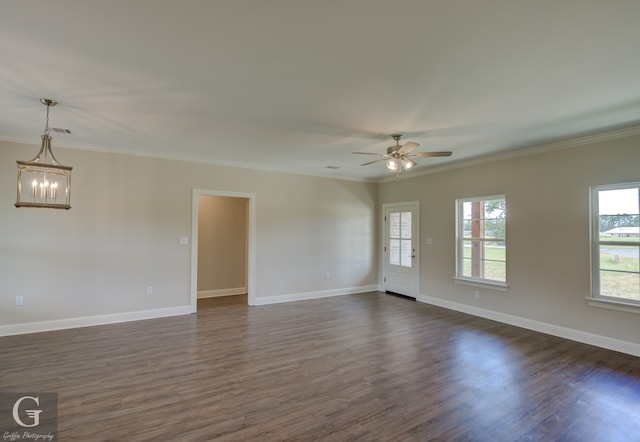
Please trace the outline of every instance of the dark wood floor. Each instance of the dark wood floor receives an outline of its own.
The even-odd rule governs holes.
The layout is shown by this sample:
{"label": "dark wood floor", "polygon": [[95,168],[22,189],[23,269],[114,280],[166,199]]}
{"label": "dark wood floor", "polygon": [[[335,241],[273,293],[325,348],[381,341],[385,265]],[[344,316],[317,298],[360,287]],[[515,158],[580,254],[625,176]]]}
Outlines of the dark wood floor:
{"label": "dark wood floor", "polygon": [[195,315],[0,338],[0,391],[21,392],[25,391],[58,392],[59,440],[98,441],[245,441],[249,440],[394,441],[640,441],[640,358],[592,347],[384,294],[370,293],[258,307],[246,307],[246,300],[206,300]]}

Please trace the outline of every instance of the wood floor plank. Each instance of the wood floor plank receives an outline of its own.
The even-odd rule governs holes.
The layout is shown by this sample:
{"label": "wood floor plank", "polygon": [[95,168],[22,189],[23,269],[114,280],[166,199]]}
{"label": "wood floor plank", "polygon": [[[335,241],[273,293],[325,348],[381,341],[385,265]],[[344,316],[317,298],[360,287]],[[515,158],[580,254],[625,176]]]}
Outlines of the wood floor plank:
{"label": "wood floor plank", "polygon": [[291,440],[470,441],[640,441],[640,358],[553,337],[432,306],[375,292],[315,300],[248,308],[245,299],[203,300],[197,314],[193,315],[0,338],[0,392],[58,392],[58,424],[60,440],[207,441]]}

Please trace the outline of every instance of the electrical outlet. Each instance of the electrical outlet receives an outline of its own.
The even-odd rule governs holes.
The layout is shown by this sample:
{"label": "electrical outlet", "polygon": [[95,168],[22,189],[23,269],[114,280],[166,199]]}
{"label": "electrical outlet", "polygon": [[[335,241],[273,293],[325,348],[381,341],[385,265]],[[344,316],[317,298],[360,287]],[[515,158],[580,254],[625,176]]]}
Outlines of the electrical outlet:
{"label": "electrical outlet", "polygon": [[475,290],[474,293],[474,297],[475,299],[479,299],[480,297],[480,295],[479,290]]}
{"label": "electrical outlet", "polygon": [[23,296],[16,296],[16,305],[22,305],[24,304],[24,300]]}
{"label": "electrical outlet", "polygon": [[148,286],[146,289],[146,293],[149,295],[152,295],[153,293],[153,288],[152,286]]}
{"label": "electrical outlet", "polygon": [[326,272],[325,277],[327,279],[331,279],[331,274],[330,272]]}

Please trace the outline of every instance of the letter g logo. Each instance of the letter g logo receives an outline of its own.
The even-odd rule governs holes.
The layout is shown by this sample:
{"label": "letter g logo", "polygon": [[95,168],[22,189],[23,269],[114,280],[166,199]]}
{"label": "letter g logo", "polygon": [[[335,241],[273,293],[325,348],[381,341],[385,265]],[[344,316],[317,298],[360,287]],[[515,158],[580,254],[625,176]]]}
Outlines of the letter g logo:
{"label": "letter g logo", "polygon": [[29,428],[34,427],[39,425],[39,415],[44,410],[37,409],[29,410],[25,410],[26,415],[33,420],[33,424],[27,424],[22,421],[19,415],[19,409],[20,405],[25,399],[29,399],[34,400],[35,404],[39,406],[39,397],[23,396],[16,401],[13,407],[13,417],[16,423],[23,427]]}

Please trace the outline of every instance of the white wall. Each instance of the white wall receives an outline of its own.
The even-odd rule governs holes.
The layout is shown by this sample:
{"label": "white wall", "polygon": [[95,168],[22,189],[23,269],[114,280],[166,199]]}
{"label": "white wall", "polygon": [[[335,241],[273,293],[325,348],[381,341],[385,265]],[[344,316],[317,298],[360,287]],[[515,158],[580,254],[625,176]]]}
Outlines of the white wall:
{"label": "white wall", "polygon": [[[603,336],[609,344],[621,339],[621,349],[640,352],[640,314],[617,311],[589,306],[585,299],[590,289],[589,236],[589,185],[640,181],[640,135],[625,138],[579,145],[575,147],[442,171],[409,179],[387,182],[380,185],[379,204],[413,200],[420,200],[421,263],[420,276],[420,292],[422,300],[504,320],[548,330],[555,334],[575,335],[596,342]],[[507,292],[480,288],[480,300],[473,299],[474,288],[453,282],[455,270],[455,198],[505,194],[507,203]],[[434,238],[434,245],[425,245],[424,238]]]}
{"label": "white wall", "polygon": [[[15,208],[16,159],[30,159],[39,146],[0,142],[0,335],[37,329],[33,324],[47,321],[41,329],[100,322],[90,318],[113,314],[116,320],[139,311],[188,311],[190,300],[190,247],[179,245],[179,237],[191,234],[192,188],[256,194],[256,300],[260,303],[372,288],[378,284],[379,207],[385,203],[419,200],[421,242],[420,299],[507,320],[514,318],[526,325],[548,325],[552,332],[565,330],[610,346],[618,341],[640,354],[640,315],[589,306],[584,298],[589,294],[589,185],[640,181],[640,135],[527,156],[475,165],[383,183],[379,185],[94,152],[55,148],[58,159],[73,167],[71,211]],[[508,209],[508,292],[480,289],[480,300],[473,299],[474,288],[454,283],[454,202],[457,197],[506,194]],[[14,305],[17,294],[24,296],[24,306]],[[424,238],[434,238],[433,246],[424,245]],[[144,293],[148,285],[154,286],[154,295]],[[66,321],[90,317],[88,321]]]}
{"label": "white wall", "polygon": [[[256,194],[256,300],[276,301],[284,296],[315,296],[320,292],[343,293],[377,285],[377,184],[346,181],[96,152],[55,148],[55,154],[62,163],[73,167],[71,211],[15,208],[16,159],[32,159],[39,146],[0,142],[0,334],[34,330],[31,326],[14,327],[41,321],[54,321],[49,328],[57,328],[72,324],[87,324],[92,320],[65,323],[60,320],[116,314],[115,320],[130,312],[170,309],[171,313],[181,312],[190,305],[190,247],[178,244],[180,236],[191,236],[192,188]],[[24,296],[24,306],[15,306],[16,295]],[[146,295],[146,286],[154,286],[154,295]],[[331,279],[325,279],[325,272],[331,272]]]}

